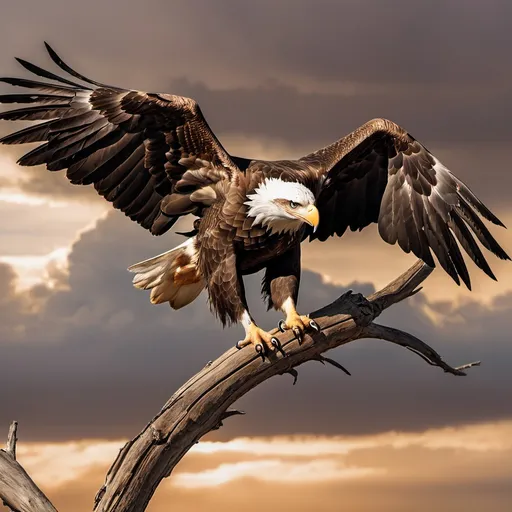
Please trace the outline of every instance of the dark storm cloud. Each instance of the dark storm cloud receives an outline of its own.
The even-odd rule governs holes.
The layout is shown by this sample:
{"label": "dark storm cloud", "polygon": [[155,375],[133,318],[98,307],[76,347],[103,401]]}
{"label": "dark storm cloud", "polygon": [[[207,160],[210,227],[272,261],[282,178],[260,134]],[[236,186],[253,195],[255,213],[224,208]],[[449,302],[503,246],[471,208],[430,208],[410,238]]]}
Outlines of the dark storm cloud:
{"label": "dark storm cloud", "polygon": [[511,135],[508,119],[511,112],[512,89],[502,90],[485,99],[479,91],[447,98],[428,90],[418,91],[413,89],[397,92],[363,92],[352,95],[301,92],[292,86],[275,84],[254,88],[241,88],[226,90],[212,90],[204,85],[181,80],[175,81],[171,89],[198,100],[208,118],[213,129],[220,133],[242,133],[250,136],[276,138],[294,146],[300,151],[311,151],[330,143],[375,117],[386,117],[403,126],[426,145],[436,144],[446,146],[463,143],[486,142],[509,142]]}
{"label": "dark storm cloud", "polygon": [[231,0],[212,4],[214,19],[221,19],[241,40],[243,50],[259,55],[263,54],[280,70],[293,71],[299,76],[311,76],[317,79],[342,80],[364,83],[376,81],[386,84],[433,84],[437,85],[477,83],[482,84],[498,84],[511,78],[510,70],[501,59],[512,39],[509,29],[509,21],[512,15],[512,5],[503,0],[485,2],[453,0],[416,1],[394,0],[385,2],[373,0],[324,1],[292,0],[277,2],[266,0],[248,5]]}
{"label": "dark storm cloud", "polygon": [[[136,8],[136,15],[127,16],[132,1],[103,3],[98,0],[74,6],[72,18],[62,12],[63,0],[50,0],[26,9],[26,2],[8,2],[4,11],[0,67],[3,73],[13,73],[21,68],[11,59],[13,55],[49,62],[42,48],[41,39],[49,39],[75,67],[100,80],[129,87],[163,90],[191,95],[203,101],[221,130],[266,134],[300,142],[340,136],[345,130],[372,117],[385,115],[405,124],[416,134],[421,127],[426,138],[485,140],[508,137],[500,131],[508,128],[512,80],[512,70],[506,64],[512,39],[507,22],[512,18],[512,6],[504,1],[477,2],[473,1],[429,2],[379,1],[294,1],[242,3],[234,0],[177,2],[149,1],[144,9]],[[320,93],[328,80],[338,84],[333,93],[344,92],[346,84],[352,84],[352,93],[347,97]],[[293,86],[311,88],[314,95],[299,94]],[[197,87],[175,81],[182,78],[207,85]],[[207,93],[210,88],[228,89],[224,95]],[[287,85],[261,88],[270,83]]]}
{"label": "dark storm cloud", "polygon": [[[229,148],[230,137],[240,135],[262,142],[273,140],[283,145],[283,157],[296,157],[332,142],[373,117],[385,116],[401,124],[430,149],[461,147],[460,160],[446,163],[455,171],[473,166],[475,175],[507,180],[508,146],[511,138],[512,70],[508,64],[512,34],[508,29],[512,6],[504,1],[404,2],[353,1],[337,2],[280,1],[239,2],[234,0],[177,2],[148,1],[143,9],[133,0],[106,3],[99,0],[74,5],[71,11],[63,0],[50,0],[38,3],[27,1],[5,1],[2,7],[0,69],[2,75],[28,75],[13,59],[15,55],[53,67],[41,44],[45,38],[79,71],[106,83],[149,90],[163,90],[197,98],[212,127]],[[92,199],[94,193],[68,184],[36,169],[17,170],[25,180],[25,191]],[[14,160],[23,153],[21,148],[1,147],[0,151]],[[14,124],[2,123],[1,134],[16,128]],[[260,157],[247,148],[247,156]]]}
{"label": "dark storm cloud", "polygon": [[[69,63],[87,75],[104,82],[148,90],[163,90],[197,98],[214,130],[227,142],[232,135],[243,135],[258,141],[276,140],[284,145],[283,157],[296,157],[331,142],[373,117],[385,116],[404,126],[429,148],[465,146],[461,164],[453,163],[454,171],[477,158],[481,162],[474,174],[507,179],[502,170],[509,164],[505,152],[511,137],[512,73],[507,52],[512,43],[508,22],[512,17],[512,5],[505,1],[435,1],[425,2],[349,0],[344,2],[295,0],[247,2],[228,0],[213,2],[203,0],[166,2],[162,0],[147,1],[144,8],[132,0],[107,2],[96,0],[75,4],[72,9],[62,0],[40,2],[7,0],[2,4],[0,70],[3,75],[27,75],[13,59],[15,55],[53,67],[42,46],[43,39],[49,40]],[[26,181],[24,188],[31,192],[82,197],[91,200],[94,193],[68,185],[36,169],[18,170]],[[14,160],[23,150],[3,147],[0,151]],[[2,134],[13,129],[15,124],[2,124]],[[480,148],[483,142],[498,143],[495,148]],[[248,148],[247,156],[259,157]],[[497,160],[495,150],[504,157]]]}
{"label": "dark storm cloud", "polygon": [[[13,274],[7,266],[0,267],[3,291],[0,356],[5,366],[0,375],[0,420],[5,425],[14,418],[22,422],[25,438],[49,439],[132,436],[185,380],[233,344],[242,335],[239,327],[223,331],[209,312],[203,297],[180,312],[150,305],[146,294],[132,288],[126,266],[177,244],[182,239],[176,234],[157,240],[118,214],[113,214],[77,242],[70,257],[69,290],[53,291],[39,289],[38,297],[50,296],[44,307],[37,311],[28,311],[23,297],[14,293]],[[482,358],[486,364],[464,379],[457,379],[431,367],[409,352],[379,341],[359,341],[332,354],[353,372],[352,379],[329,367],[311,363],[300,369],[299,383],[293,388],[290,376],[282,376],[265,383],[242,400],[239,406],[251,413],[247,418],[229,421],[221,432],[221,436],[291,433],[366,433],[392,429],[410,430],[512,416],[512,383],[509,369],[512,351],[507,333],[512,302],[511,296],[504,296],[488,309],[473,303],[452,312],[454,318],[464,318],[462,322],[442,328],[434,326],[421,311],[422,299],[393,308],[381,321],[404,328],[432,343],[451,363],[458,364]],[[301,298],[301,311],[310,311],[336,298],[344,289],[323,283],[319,275],[304,271]],[[279,315],[266,313],[259,297],[259,276],[252,276],[246,284],[253,313],[265,328],[276,324]],[[357,284],[357,289],[368,293],[372,286]],[[15,400],[8,390],[16,389]]]}
{"label": "dark storm cloud", "polygon": [[[512,12],[511,4],[504,0],[493,0],[483,3],[476,0],[418,1],[395,0],[384,2],[376,0],[320,1],[300,0],[262,0],[250,3],[228,0],[212,2],[208,0],[176,1],[148,0],[143,7],[133,0],[105,2],[97,0],[69,5],[62,0],[51,0],[41,3],[24,0],[6,0],[2,6],[2,36],[10,49],[34,55],[34,44],[44,38],[60,41],[67,52],[85,63],[113,54],[117,64],[98,64],[114,77],[139,72],[142,81],[152,82],[148,70],[159,76],[163,71],[172,76],[189,75],[222,83],[222,74],[227,80],[260,82],[261,78],[280,75],[362,83],[377,81],[386,84],[501,84],[510,78],[510,69],[504,63],[512,38],[508,25]],[[155,66],[161,67],[162,71],[154,73]]]}
{"label": "dark storm cloud", "polygon": [[[11,47],[25,51],[43,37],[66,41],[66,51],[80,50],[81,58],[90,59],[87,54],[94,53],[96,58],[111,50],[123,60],[135,61],[143,72],[148,60],[166,67],[174,75],[204,66],[207,70],[228,68],[242,75],[252,70],[250,77],[269,76],[275,71],[293,72],[300,76],[366,82],[380,77],[382,82],[443,83],[498,83],[511,75],[501,59],[512,40],[508,25],[512,12],[511,4],[504,0],[490,0],[484,4],[476,0],[426,1],[422,2],[363,0],[334,1],[283,0],[278,3],[268,0],[249,3],[230,0],[211,2],[207,0],[178,1],[150,0],[142,7],[136,1],[108,2],[94,0],[65,9],[63,0],[49,0],[43,4],[22,0],[6,0],[3,5],[4,38],[9,38]],[[202,55],[204,62],[190,61]]]}

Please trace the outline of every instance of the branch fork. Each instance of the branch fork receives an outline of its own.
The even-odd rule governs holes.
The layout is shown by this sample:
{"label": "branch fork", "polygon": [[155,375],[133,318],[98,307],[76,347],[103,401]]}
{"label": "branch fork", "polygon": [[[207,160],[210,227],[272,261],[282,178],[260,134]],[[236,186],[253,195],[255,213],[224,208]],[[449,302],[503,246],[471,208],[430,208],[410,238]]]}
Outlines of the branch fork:
{"label": "branch fork", "polygon": [[[298,373],[295,367],[312,360],[331,365],[349,375],[349,371],[339,363],[323,355],[328,350],[362,338],[377,338],[403,346],[421,357],[429,364],[457,376],[466,375],[465,370],[481,363],[475,362],[456,367],[448,365],[434,349],[409,333],[375,323],[375,319],[387,308],[418,293],[421,285],[433,269],[419,261],[407,271],[384,288],[367,297],[349,290],[332,303],[311,314],[321,331],[305,337],[301,344],[289,330],[282,334],[277,329],[273,332],[286,354],[277,353],[264,361],[251,350],[230,349],[214,361],[209,361],[206,366],[181,387],[137,436],[122,448],[107,474],[105,483],[96,495],[93,512],[143,512],[160,482],[169,475],[184,455],[205,434],[220,427],[227,418],[245,413],[229,408],[235,401],[262,382],[273,376],[288,373],[297,381]],[[16,460],[16,422],[10,428],[6,450],[0,450],[0,496],[8,507],[17,512],[56,512],[55,508],[34,483]]]}

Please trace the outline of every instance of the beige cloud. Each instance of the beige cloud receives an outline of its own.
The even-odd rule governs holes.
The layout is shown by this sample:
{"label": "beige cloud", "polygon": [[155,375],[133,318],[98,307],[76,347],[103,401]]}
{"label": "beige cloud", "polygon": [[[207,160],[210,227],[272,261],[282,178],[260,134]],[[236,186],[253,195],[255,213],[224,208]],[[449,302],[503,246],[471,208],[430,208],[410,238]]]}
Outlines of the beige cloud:
{"label": "beige cloud", "polygon": [[[237,438],[224,442],[205,441],[195,445],[171,476],[160,485],[147,511],[152,512],[176,511],[209,510],[214,512],[243,510],[255,512],[264,508],[271,510],[292,508],[300,512],[315,510],[329,512],[339,510],[342,502],[344,509],[360,512],[374,512],[378,503],[378,512],[427,512],[434,508],[442,512],[452,510],[501,512],[506,510],[512,496],[510,485],[512,442],[512,421],[469,425],[456,428],[433,429],[416,433],[391,432],[374,436],[302,436]],[[102,484],[107,470],[125,441],[84,440],[58,443],[18,443],[18,459],[61,511],[89,512],[93,496]]]}
{"label": "beige cloud", "polygon": [[289,462],[275,459],[264,460],[226,464],[221,464],[216,468],[194,473],[177,473],[172,481],[173,485],[180,487],[192,489],[197,488],[214,487],[241,479],[250,478],[260,482],[266,482],[298,485],[302,484],[311,485],[322,483],[367,477],[383,473],[382,469],[359,467],[349,467],[335,460],[316,460],[305,462]]}
{"label": "beige cloud", "polygon": [[25,443],[20,443],[18,450],[18,458],[37,482],[46,487],[58,487],[71,481],[79,479],[83,475],[97,467],[102,468],[112,462],[122,445],[118,442],[76,441],[78,442],[37,444]]}
{"label": "beige cloud", "polygon": [[51,284],[51,275],[54,270],[66,271],[68,257],[72,245],[83,232],[94,228],[97,221],[109,211],[107,202],[87,203],[74,201],[70,198],[31,194],[14,185],[0,189],[0,216],[5,220],[0,227],[0,262],[7,263],[15,269],[18,275],[18,288],[25,289],[42,282]]}
{"label": "beige cloud", "polygon": [[[448,451],[463,458],[465,453],[474,453],[492,457],[512,452],[512,421],[433,429],[418,433],[390,432],[372,436],[288,436],[265,438],[237,438],[224,442],[203,441],[193,447],[187,457],[190,461],[183,472],[179,465],[168,484],[179,488],[196,489],[213,487],[242,479],[249,478],[268,483],[313,484],[389,475],[393,478],[394,464],[390,464],[396,451],[435,451],[437,459],[442,461]],[[78,479],[96,468],[106,468],[113,460],[125,441],[102,441],[93,440],[62,443],[19,443],[19,459],[36,481],[46,488],[56,488]],[[356,457],[362,455],[366,460],[371,453],[378,454],[376,466],[362,464]]]}

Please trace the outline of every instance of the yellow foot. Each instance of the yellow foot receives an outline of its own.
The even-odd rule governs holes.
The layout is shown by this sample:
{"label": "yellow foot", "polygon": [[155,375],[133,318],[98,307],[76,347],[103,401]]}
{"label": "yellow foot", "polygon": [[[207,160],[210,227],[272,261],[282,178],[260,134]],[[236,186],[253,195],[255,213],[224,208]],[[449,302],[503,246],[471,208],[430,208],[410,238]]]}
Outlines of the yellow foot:
{"label": "yellow foot", "polygon": [[253,323],[251,323],[246,330],[246,338],[236,343],[236,348],[241,349],[249,345],[253,346],[254,350],[264,358],[267,351],[273,351],[277,349],[282,352],[281,346],[278,340],[268,332],[260,328]]}
{"label": "yellow foot", "polygon": [[292,312],[288,314],[286,320],[281,320],[278,325],[279,331],[284,332],[291,329],[294,333],[300,344],[303,339],[305,331],[309,329],[319,332],[320,329],[317,323],[306,315],[300,315],[296,312]]}

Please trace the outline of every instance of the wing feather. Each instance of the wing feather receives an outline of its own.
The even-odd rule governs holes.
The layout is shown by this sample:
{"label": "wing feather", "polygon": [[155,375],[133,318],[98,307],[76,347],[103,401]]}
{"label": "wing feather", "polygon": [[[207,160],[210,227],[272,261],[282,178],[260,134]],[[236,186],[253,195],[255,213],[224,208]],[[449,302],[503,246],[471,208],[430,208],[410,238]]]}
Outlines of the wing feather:
{"label": "wing feather", "polygon": [[61,69],[65,71],[69,74],[87,83],[100,87],[107,87],[106,85],[96,81],[92,80],[77,72],[64,62],[61,58],[46,41],[44,43],[47,51],[50,57]]}
{"label": "wing feather", "polygon": [[74,97],[78,88],[37,81],[29,79],[18,78],[10,77],[1,77],[0,82],[6,83],[10,85],[31,89],[36,89],[42,92],[47,93],[55,93],[59,94],[66,95],[70,98]]}
{"label": "wing feather", "polygon": [[[38,125],[29,127],[3,137],[0,142],[4,144],[43,143],[20,158],[18,164],[32,166],[45,164],[49,171],[67,170],[66,175],[72,184],[93,185],[100,194],[128,216],[155,234],[162,234],[172,226],[180,215],[191,213],[198,215],[211,203],[211,193],[208,198],[209,204],[191,201],[189,196],[195,191],[223,180],[230,181],[239,170],[210,129],[199,108],[193,100],[179,96],[141,92],[105,85],[80,74],[63,61],[49,45],[45,43],[49,56],[60,69],[86,85],[63,77],[22,59],[16,59],[28,71],[51,82],[38,81],[20,78],[0,78],[2,82],[36,91],[32,93],[0,94],[0,103],[25,105],[21,108],[0,112],[0,120],[44,121]],[[182,177],[191,169],[203,177],[193,182]],[[161,213],[162,204],[172,204],[172,216]],[[174,190],[178,181],[184,182],[184,190]],[[200,194],[195,198],[207,197]]]}
{"label": "wing feather", "polygon": [[9,135],[0,138],[0,143],[8,145],[13,144],[21,144],[46,141],[48,139],[51,122],[47,122],[45,123],[41,123],[37,125],[31,126]]}
{"label": "wing feather", "polygon": [[321,184],[317,202],[320,213],[320,224],[314,238],[324,240],[335,234],[342,236],[348,226],[351,230],[362,229],[372,222],[377,222],[380,235],[387,243],[399,245],[404,252],[413,253],[431,266],[435,266],[432,251],[444,270],[459,284],[461,280],[470,290],[471,286],[469,273],[460,248],[491,278],[495,277],[473,236],[488,250],[501,259],[510,259],[484,224],[481,217],[497,225],[504,225],[463,182],[449,171],[439,160],[402,128],[387,120],[377,119],[367,123],[353,133],[330,146],[301,159],[313,170]]}
{"label": "wing feather", "polygon": [[23,59],[19,58],[15,58],[25,69],[31,72],[40,77],[45,78],[59,82],[59,83],[68,85],[82,89],[87,89],[92,90],[91,88],[84,86],[72,81],[66,79],[46,70]]}

